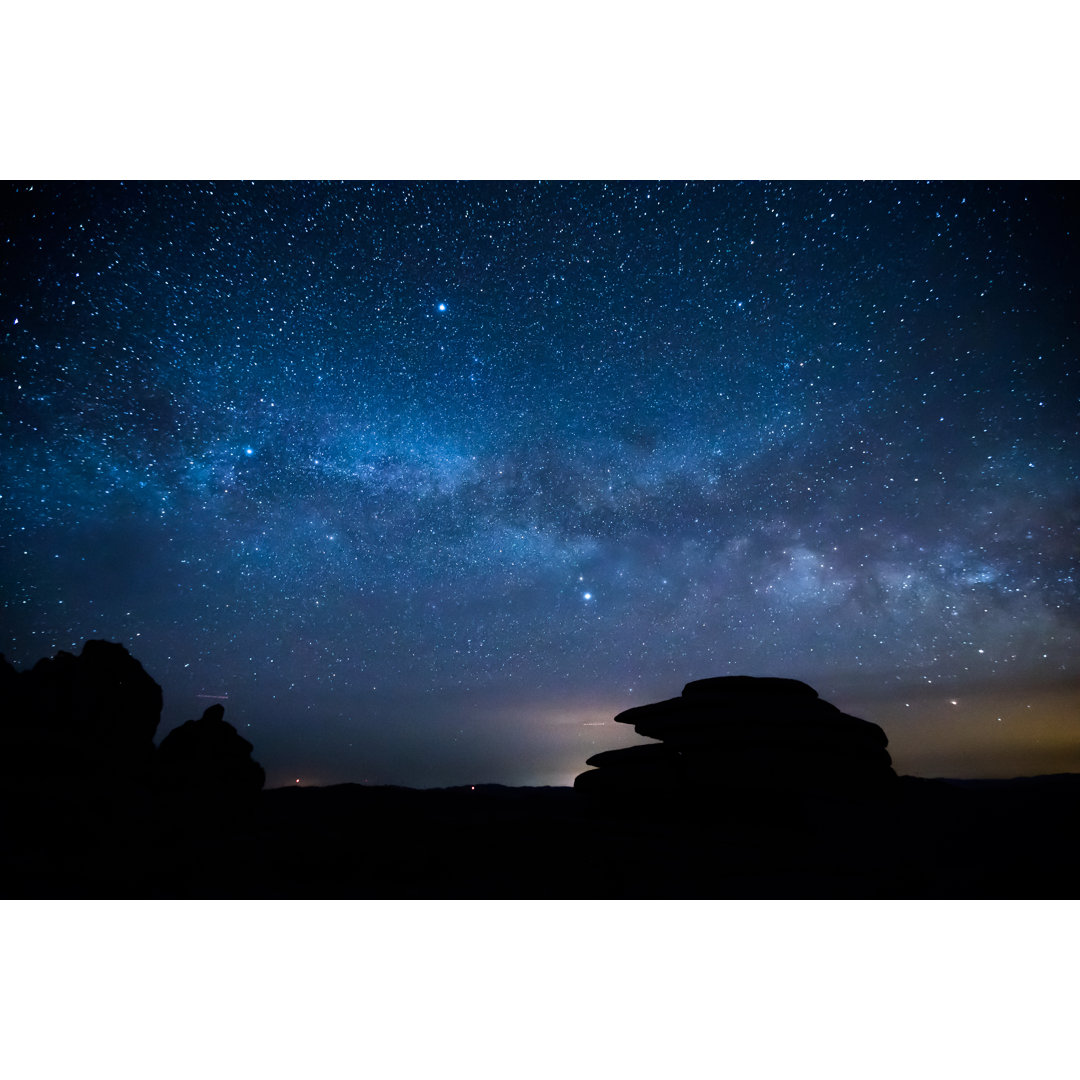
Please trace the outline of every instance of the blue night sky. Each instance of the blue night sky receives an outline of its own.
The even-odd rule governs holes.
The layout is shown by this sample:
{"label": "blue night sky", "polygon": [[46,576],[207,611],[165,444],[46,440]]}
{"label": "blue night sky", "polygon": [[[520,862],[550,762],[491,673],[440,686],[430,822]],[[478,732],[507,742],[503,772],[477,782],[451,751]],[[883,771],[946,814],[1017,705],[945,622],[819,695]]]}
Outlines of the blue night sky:
{"label": "blue night sky", "polygon": [[1080,607],[1077,596],[1078,391],[1075,186],[1009,183],[15,183],[3,185],[0,242],[2,651],[18,668],[94,637],[122,641],[165,689],[160,735],[219,699],[276,784],[307,782],[568,784],[592,752],[641,740],[610,720],[621,709],[676,694],[688,679],[731,673],[805,678],[827,699],[885,727],[898,771],[932,775],[1001,775],[1080,770]]}

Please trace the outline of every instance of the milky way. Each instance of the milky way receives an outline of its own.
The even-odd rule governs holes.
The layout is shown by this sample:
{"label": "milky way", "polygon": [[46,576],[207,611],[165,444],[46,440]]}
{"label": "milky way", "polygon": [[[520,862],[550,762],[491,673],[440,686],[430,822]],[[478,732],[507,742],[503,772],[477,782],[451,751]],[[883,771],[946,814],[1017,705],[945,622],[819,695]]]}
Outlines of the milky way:
{"label": "milky way", "polygon": [[604,722],[623,707],[675,694],[689,678],[738,673],[800,677],[888,730],[899,765],[992,771],[1032,771],[1019,748],[1039,749],[1038,769],[1080,768],[1080,605],[1077,601],[1078,413],[1075,193],[1071,186],[962,184],[440,183],[406,184],[7,184],[1,225],[3,651],[17,667],[99,636],[124,642],[166,691],[165,730],[221,698],[273,782],[567,783],[591,752],[637,739]]}

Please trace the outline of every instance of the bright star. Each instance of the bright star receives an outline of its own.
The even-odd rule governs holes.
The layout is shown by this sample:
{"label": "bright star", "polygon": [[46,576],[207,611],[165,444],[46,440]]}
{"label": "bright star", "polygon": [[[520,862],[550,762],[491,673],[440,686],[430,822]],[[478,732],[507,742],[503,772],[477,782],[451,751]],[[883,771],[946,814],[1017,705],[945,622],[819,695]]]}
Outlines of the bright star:
{"label": "bright star", "polygon": [[583,599],[587,601],[592,599],[592,594],[589,592],[585,592],[583,595]]}
{"label": "bright star", "polygon": [[443,312],[446,310],[447,306],[445,303],[440,303],[436,306],[438,311]]}

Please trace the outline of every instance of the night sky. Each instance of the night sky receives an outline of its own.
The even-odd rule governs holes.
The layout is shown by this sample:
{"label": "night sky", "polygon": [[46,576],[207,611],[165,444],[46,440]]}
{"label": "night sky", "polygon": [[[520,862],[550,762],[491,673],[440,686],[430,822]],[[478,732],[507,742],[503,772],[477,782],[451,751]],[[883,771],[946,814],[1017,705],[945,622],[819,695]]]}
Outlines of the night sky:
{"label": "night sky", "polygon": [[687,680],[730,673],[805,678],[827,699],[886,728],[898,772],[988,777],[1080,770],[1080,660],[1076,195],[1071,185],[956,183],[28,183],[4,184],[0,228],[2,651],[18,668],[95,637],[123,642],[165,690],[161,735],[218,700],[267,770],[269,783],[569,784],[592,752],[642,740],[610,719],[621,709],[677,694]]}

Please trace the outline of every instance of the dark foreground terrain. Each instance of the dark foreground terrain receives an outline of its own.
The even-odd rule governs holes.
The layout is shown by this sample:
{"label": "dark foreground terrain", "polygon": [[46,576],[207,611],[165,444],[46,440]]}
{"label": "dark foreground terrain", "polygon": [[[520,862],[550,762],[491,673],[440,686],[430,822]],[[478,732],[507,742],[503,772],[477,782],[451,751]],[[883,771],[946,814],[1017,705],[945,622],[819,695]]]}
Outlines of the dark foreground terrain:
{"label": "dark foreground terrain", "polygon": [[430,790],[352,785],[268,790],[242,804],[127,794],[124,801],[65,799],[55,793],[6,792],[0,870],[3,896],[31,898],[1060,898],[1080,894],[1080,851],[1075,842],[1080,806],[1080,774],[997,781],[952,781],[901,777],[887,795],[856,801],[807,796],[778,800],[672,804],[598,801],[570,788],[513,788],[494,785]]}
{"label": "dark foreground terrain", "polygon": [[353,785],[263,790],[265,773],[217,703],[154,743],[163,701],[161,688],[120,643],[89,641],[79,656],[62,651],[22,672],[0,660],[0,896],[28,898],[1063,898],[1080,894],[1080,774],[992,781],[925,780],[895,775],[880,726],[844,713],[797,679],[724,676],[688,682],[678,697],[625,710],[614,718],[651,742],[593,754],[571,788],[517,788],[489,785],[431,790]]}

